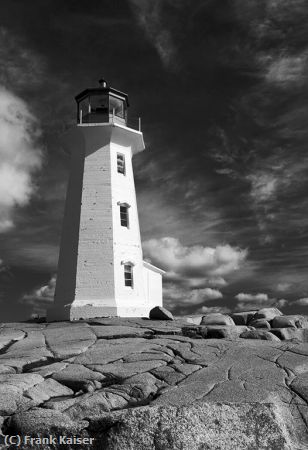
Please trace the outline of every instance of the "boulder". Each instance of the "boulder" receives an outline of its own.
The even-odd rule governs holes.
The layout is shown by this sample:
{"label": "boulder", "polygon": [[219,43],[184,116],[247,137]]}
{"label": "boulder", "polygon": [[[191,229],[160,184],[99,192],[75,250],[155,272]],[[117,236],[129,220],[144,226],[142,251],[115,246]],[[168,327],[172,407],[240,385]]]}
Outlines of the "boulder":
{"label": "boulder", "polygon": [[149,314],[149,318],[153,320],[174,320],[174,318],[171,312],[164,308],[165,307],[156,306],[151,310]]}
{"label": "boulder", "polygon": [[62,370],[54,373],[52,376],[53,379],[76,391],[83,390],[84,392],[88,391],[90,386],[96,387],[99,383],[93,383],[96,381],[100,383],[103,383],[105,379],[104,375],[95,371],[93,371],[82,365],[78,364],[70,364]]}
{"label": "boulder", "polygon": [[304,316],[296,315],[286,315],[282,316],[277,316],[273,318],[272,323],[272,327],[275,328],[284,328],[293,327],[302,328],[306,328],[308,327],[308,323],[307,318],[306,320]]}
{"label": "boulder", "polygon": [[230,314],[230,316],[233,320],[236,326],[237,325],[247,325],[250,320],[255,314],[257,311],[258,310],[254,310],[252,311],[246,311],[238,312]]}
{"label": "boulder", "polygon": [[234,326],[235,324],[233,320],[230,316],[220,313],[210,313],[202,317],[201,325],[232,325]]}
{"label": "boulder", "polygon": [[241,333],[250,329],[246,326],[226,325],[199,325],[201,326],[194,325],[189,326],[182,327],[182,333],[184,336],[188,336],[192,338],[198,339],[202,338],[207,339],[234,339],[238,338]]}
{"label": "boulder", "polygon": [[187,322],[191,324],[200,325],[202,320],[202,317],[204,316],[190,316],[185,318]]}
{"label": "boulder", "polygon": [[249,325],[255,328],[259,328],[270,329],[271,327],[269,322],[265,319],[254,319],[249,322]]}
{"label": "boulder", "polygon": [[252,320],[259,319],[265,319],[269,321],[273,319],[277,316],[281,316],[283,314],[276,308],[273,307],[269,308],[263,308],[257,311],[255,315],[253,316]]}
{"label": "boulder", "polygon": [[31,435],[36,435],[41,433],[55,435],[55,434],[62,435],[72,434],[77,432],[88,425],[88,421],[83,421],[77,422],[76,420],[72,420],[69,416],[58,411],[41,408],[36,408],[25,412],[17,413],[9,419],[6,431],[10,434]]}
{"label": "boulder", "polygon": [[206,336],[207,339],[235,339],[239,338],[240,334],[250,329],[246,326],[222,325],[209,325],[205,327],[203,327],[207,329]]}
{"label": "boulder", "polygon": [[33,400],[34,404],[38,405],[51,399],[52,398],[57,397],[70,396],[74,394],[74,392],[66,386],[64,386],[52,378],[48,378],[41,383],[40,383],[30,388],[26,391],[24,395],[29,398]]}
{"label": "boulder", "polygon": [[207,403],[178,407],[164,406],[133,408],[121,414],[116,413],[113,420],[109,420],[109,426],[100,434],[102,448],[108,450],[139,449],[175,449],[190,450],[209,449],[213,450],[226,449],[256,449],[261,450],[270,449],[289,450],[297,448],[297,442],[283,422],[283,415],[286,414],[283,408],[272,404],[258,404],[252,403],[236,404],[212,403]]}
{"label": "boulder", "polygon": [[308,330],[306,329],[300,329],[293,327],[290,327],[286,328],[273,328],[269,331],[277,336],[280,340],[293,340],[299,342],[304,342],[302,343],[308,342]]}
{"label": "boulder", "polygon": [[240,338],[249,339],[267,340],[270,341],[280,341],[280,339],[272,333],[271,332],[259,329],[257,330],[244,331],[244,332],[240,334]]}
{"label": "boulder", "polygon": [[207,327],[205,326],[191,325],[186,326],[182,327],[182,332],[183,336],[187,336],[193,338],[202,338],[200,337],[206,338],[207,334]]}

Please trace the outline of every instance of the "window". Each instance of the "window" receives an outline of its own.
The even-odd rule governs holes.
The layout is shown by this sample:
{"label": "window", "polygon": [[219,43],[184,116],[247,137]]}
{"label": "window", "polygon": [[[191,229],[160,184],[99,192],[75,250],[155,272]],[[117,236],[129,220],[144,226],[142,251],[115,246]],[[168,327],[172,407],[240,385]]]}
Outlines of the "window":
{"label": "window", "polygon": [[109,101],[110,106],[110,110],[111,114],[121,118],[124,118],[124,101],[121,99],[110,96]]}
{"label": "window", "polygon": [[123,154],[119,153],[117,153],[117,172],[122,174],[125,175],[125,156]]}
{"label": "window", "polygon": [[120,205],[120,216],[121,226],[126,227],[128,228],[129,224],[128,211],[128,206],[124,205]]}
{"label": "window", "polygon": [[124,264],[124,280],[125,286],[132,287],[133,287],[133,268],[131,264]]}

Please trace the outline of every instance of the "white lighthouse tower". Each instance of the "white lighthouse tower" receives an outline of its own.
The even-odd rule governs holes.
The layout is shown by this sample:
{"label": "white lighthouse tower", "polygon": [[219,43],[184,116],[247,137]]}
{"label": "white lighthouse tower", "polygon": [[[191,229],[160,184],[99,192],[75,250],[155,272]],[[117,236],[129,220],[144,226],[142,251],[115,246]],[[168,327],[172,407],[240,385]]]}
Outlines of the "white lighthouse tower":
{"label": "white lighthouse tower", "polygon": [[162,277],[163,271],[150,264],[143,261],[132,162],[132,158],[135,154],[144,150],[143,132],[127,127],[128,98],[126,94],[107,86],[106,80],[100,80],[100,87],[85,90],[76,96],[77,106],[77,124],[68,133],[65,140],[66,147],[71,156],[71,169],[67,192],[59,259],[54,304],[48,312],[48,320],[71,320],[110,316],[133,317],[148,317],[150,310],[156,306],[162,306]]}

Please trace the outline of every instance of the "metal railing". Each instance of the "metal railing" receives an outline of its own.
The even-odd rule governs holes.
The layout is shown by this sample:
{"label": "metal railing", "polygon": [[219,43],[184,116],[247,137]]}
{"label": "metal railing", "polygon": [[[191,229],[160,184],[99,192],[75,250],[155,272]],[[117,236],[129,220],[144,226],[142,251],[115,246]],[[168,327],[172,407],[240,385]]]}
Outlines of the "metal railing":
{"label": "metal railing", "polygon": [[[141,117],[122,117],[116,114],[114,108],[111,115],[109,113],[109,121],[104,121],[98,122],[96,123],[110,123],[118,124],[123,125],[141,132]],[[80,109],[79,114],[79,119],[78,124],[91,123],[95,123],[97,122],[93,122],[84,121],[83,118],[83,113],[82,109]]]}

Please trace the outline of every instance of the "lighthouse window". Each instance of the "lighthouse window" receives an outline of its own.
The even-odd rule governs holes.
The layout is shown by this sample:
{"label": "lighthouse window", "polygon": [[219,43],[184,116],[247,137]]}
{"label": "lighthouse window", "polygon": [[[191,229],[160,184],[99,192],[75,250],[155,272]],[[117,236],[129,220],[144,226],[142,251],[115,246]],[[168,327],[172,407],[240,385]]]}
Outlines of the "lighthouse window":
{"label": "lighthouse window", "polygon": [[123,100],[110,96],[109,103],[110,101],[110,110],[111,114],[112,114],[119,117],[124,118],[124,104]]}
{"label": "lighthouse window", "polygon": [[124,205],[120,205],[120,214],[121,226],[129,228],[128,227],[129,223],[128,216],[128,207]]}
{"label": "lighthouse window", "polygon": [[117,169],[118,173],[125,175],[125,156],[123,154],[117,153]]}
{"label": "lighthouse window", "polygon": [[132,265],[128,264],[125,264],[124,267],[124,276],[125,286],[133,287],[133,270]]}

